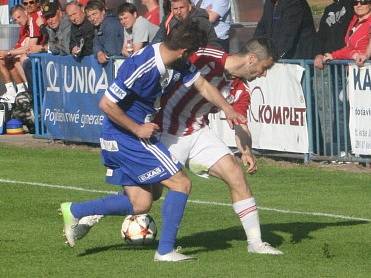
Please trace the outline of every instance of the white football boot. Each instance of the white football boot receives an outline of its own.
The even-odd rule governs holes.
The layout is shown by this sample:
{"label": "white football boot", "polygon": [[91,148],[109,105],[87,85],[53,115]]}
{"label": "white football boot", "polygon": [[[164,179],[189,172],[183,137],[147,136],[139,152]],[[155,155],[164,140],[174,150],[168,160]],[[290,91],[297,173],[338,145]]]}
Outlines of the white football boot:
{"label": "white football boot", "polygon": [[282,255],[283,253],[283,252],[271,246],[269,243],[265,242],[260,242],[262,243],[252,244],[248,245],[248,252],[251,253],[263,254],[278,255]]}
{"label": "white football boot", "polygon": [[177,250],[175,250],[175,249],[168,253],[167,254],[161,255],[156,251],[154,258],[154,261],[171,262],[179,262],[184,261],[197,260],[197,258],[190,256],[185,255],[178,252],[181,248],[177,248]]}
{"label": "white football boot", "polygon": [[91,216],[87,216],[83,217],[79,220],[77,225],[75,228],[75,233],[76,239],[82,239],[90,230],[93,226],[99,222],[102,217],[103,219],[103,215],[93,215]]}

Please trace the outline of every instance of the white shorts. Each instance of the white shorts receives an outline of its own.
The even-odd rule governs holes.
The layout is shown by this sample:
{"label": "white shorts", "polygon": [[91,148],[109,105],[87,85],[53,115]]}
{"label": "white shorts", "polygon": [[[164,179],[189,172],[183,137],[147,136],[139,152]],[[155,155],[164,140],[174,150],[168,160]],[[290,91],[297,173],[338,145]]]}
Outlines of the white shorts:
{"label": "white shorts", "polygon": [[215,163],[224,156],[232,153],[222,140],[220,140],[211,129],[207,126],[190,135],[184,136],[176,136],[165,133],[161,133],[159,140],[166,146],[167,146],[171,154],[181,163],[189,168],[194,173],[198,175],[204,176]]}

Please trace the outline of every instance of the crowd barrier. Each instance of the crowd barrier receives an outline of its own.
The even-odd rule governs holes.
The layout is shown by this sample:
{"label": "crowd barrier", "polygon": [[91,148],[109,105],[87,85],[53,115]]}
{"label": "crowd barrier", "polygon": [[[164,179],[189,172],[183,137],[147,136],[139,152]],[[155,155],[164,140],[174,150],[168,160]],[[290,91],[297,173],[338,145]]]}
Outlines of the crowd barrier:
{"label": "crowd barrier", "polygon": [[[98,143],[103,116],[98,107],[98,100],[114,76],[120,59],[112,59],[103,67],[97,63],[94,57],[90,56],[77,60],[71,56],[53,56],[49,54],[31,54],[33,77],[33,91],[35,122],[35,136],[44,138],[59,139],[68,141]],[[300,65],[304,69],[301,81],[306,107],[307,146],[307,151],[301,153],[289,152],[285,149],[272,151],[268,149],[255,149],[259,153],[282,157],[297,157],[305,161],[320,160],[356,161],[370,163],[371,159],[369,154],[359,155],[352,153],[349,125],[349,95],[347,83],[349,61],[331,61],[322,71],[314,69],[313,60],[283,60],[279,63]],[[371,95],[370,71],[363,75],[365,80],[362,84]],[[371,114],[368,118],[370,128],[365,135],[364,147],[371,142]],[[371,102],[367,104],[369,108],[366,112],[371,113]]]}

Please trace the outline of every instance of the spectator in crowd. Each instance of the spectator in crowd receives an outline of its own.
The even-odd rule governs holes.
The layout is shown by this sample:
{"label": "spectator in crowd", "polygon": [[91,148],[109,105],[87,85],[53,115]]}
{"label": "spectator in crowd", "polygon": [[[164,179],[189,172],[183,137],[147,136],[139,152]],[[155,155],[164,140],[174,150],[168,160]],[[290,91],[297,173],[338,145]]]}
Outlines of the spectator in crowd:
{"label": "spectator in crowd", "polygon": [[216,35],[213,27],[209,21],[209,16],[207,12],[203,9],[196,7],[192,6],[190,0],[171,0],[171,13],[165,18],[163,20],[160,25],[160,28],[156,34],[155,38],[152,41],[152,43],[156,43],[161,42],[165,39],[166,35],[170,33],[170,30],[180,22],[184,21],[185,19],[189,18],[197,22],[202,30],[207,34],[208,45],[216,47],[221,48],[220,44],[218,43],[218,39]]}
{"label": "spectator in crowd", "polygon": [[158,26],[160,25],[160,9],[159,5],[158,0],[141,0],[141,3],[145,6],[147,10],[145,14],[144,13],[144,18],[145,18],[150,22]]}
{"label": "spectator in crowd", "polygon": [[[331,4],[326,7],[320,21],[319,29],[316,35],[314,67],[315,67],[314,89],[316,97],[321,131],[322,140],[323,144],[321,149],[323,155],[331,155],[331,144],[334,144],[333,152],[337,153],[335,142],[337,144],[336,120],[339,124],[340,129],[344,128],[343,105],[338,104],[338,114],[335,113],[335,105],[339,100],[338,96],[344,84],[341,84],[341,78],[338,78],[339,82],[338,87],[338,92],[335,92],[334,80],[332,80],[335,73],[334,67],[328,67],[324,68],[324,53],[330,52],[345,46],[344,38],[346,34],[349,23],[354,14],[352,1],[346,0],[334,0]],[[343,143],[342,136],[338,139]],[[330,83],[333,90],[329,90]],[[339,76],[342,71],[338,71]],[[341,136],[345,132],[340,132]],[[344,146],[340,145],[342,150]]]}
{"label": "spectator in crowd", "polygon": [[[1,98],[3,102],[14,103],[17,93],[25,92],[27,89],[27,81],[21,64],[27,57],[26,53],[27,53],[30,46],[38,44],[43,40],[41,33],[34,33],[35,29],[31,25],[25,9],[22,5],[16,5],[11,10],[11,15],[13,19],[20,27],[18,40],[14,48],[9,50],[0,50],[0,70],[6,89],[6,93]],[[16,88],[14,87],[13,80],[16,85]]]}
{"label": "spectator in crowd", "polygon": [[279,57],[286,59],[313,59],[313,47],[315,39],[315,29],[311,10],[306,0],[266,0],[264,6],[263,15],[259,21],[253,37],[260,37],[264,36],[272,39],[278,49]]}
{"label": "spectator in crowd", "polygon": [[231,11],[231,5],[230,0],[192,0],[192,2],[195,6],[206,10],[209,16],[209,20],[212,24],[215,30],[219,43],[225,51],[229,52],[229,35],[230,27],[232,22]]}
{"label": "spectator in crowd", "polygon": [[346,0],[334,0],[331,4],[326,7],[320,21],[319,29],[316,35],[315,53],[314,66],[319,69],[324,69],[324,53],[331,52],[335,50],[343,48],[345,45],[344,39],[346,35],[347,29],[352,18],[354,14],[352,1]]}
{"label": "spectator in crowd", "polygon": [[122,48],[124,39],[124,29],[120,23],[117,17],[111,13],[106,11],[105,6],[103,2],[99,0],[90,0],[87,4],[85,8],[85,13],[89,21],[94,25],[95,29],[95,34],[93,46],[93,51],[99,63],[103,64],[107,62],[110,56],[117,56],[121,55]]}
{"label": "spectator in crowd", "polygon": [[40,28],[43,33],[48,33],[48,40],[46,46],[38,45],[29,48],[31,53],[36,52],[41,52],[46,51],[53,54],[58,55],[70,55],[70,41],[71,23],[67,16],[63,12],[58,1],[54,1],[52,2],[47,2],[41,6],[42,14],[46,21],[46,25],[39,17],[36,22]]}
{"label": "spectator in crowd", "polygon": [[366,61],[366,60],[371,59],[371,30],[370,28],[369,41],[368,46],[366,50],[365,54],[361,54],[356,58],[356,62],[358,66],[363,66]]}
{"label": "spectator in crowd", "polygon": [[369,43],[369,37],[371,25],[371,0],[353,0],[354,13],[355,13],[352,19],[349,24],[345,37],[345,45],[344,47],[331,52],[325,53],[324,61],[327,61],[335,59],[352,59],[356,61],[360,56],[365,54]]}
{"label": "spectator in crowd", "polygon": [[9,24],[9,11],[8,0],[0,0],[0,24]]}
{"label": "spectator in crowd", "polygon": [[[62,11],[60,5],[58,1],[44,3],[41,7],[43,18],[39,17],[37,18],[36,22],[40,29],[43,35],[45,35],[48,39],[43,45],[39,44],[29,46],[28,53],[47,52],[51,53],[55,55],[69,55],[70,53],[69,44],[70,46],[70,37],[71,23],[66,15]],[[27,78],[29,91],[32,92],[32,64],[30,59],[28,59],[23,63],[23,67]],[[44,19],[45,17],[46,24],[44,24]]]}
{"label": "spectator in crowd", "polygon": [[70,45],[70,52],[73,56],[80,57],[89,55],[93,54],[94,27],[88,20],[85,15],[84,10],[82,5],[75,1],[73,2],[67,3],[66,8],[66,12],[72,24],[71,28]]}
{"label": "spectator in crowd", "polygon": [[141,16],[138,16],[136,8],[134,4],[128,3],[124,3],[118,7],[117,13],[120,21],[124,29],[124,43],[122,49],[122,54],[126,57],[131,56],[132,53],[142,48],[152,41],[159,27],[149,22],[148,20]]}

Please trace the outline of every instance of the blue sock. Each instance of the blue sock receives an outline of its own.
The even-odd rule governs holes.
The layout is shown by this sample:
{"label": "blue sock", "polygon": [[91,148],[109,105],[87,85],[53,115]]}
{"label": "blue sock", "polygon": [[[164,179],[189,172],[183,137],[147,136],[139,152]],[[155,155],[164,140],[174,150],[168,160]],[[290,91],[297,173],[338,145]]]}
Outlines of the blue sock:
{"label": "blue sock", "polygon": [[184,211],[188,197],[188,195],[184,193],[173,191],[169,191],[165,198],[162,208],[162,226],[158,249],[159,254],[163,255],[172,251],[174,247],[179,226],[183,216]]}
{"label": "blue sock", "polygon": [[71,207],[71,211],[75,218],[81,219],[82,217],[92,215],[124,215],[133,214],[133,207],[128,197],[122,193],[118,194],[114,194],[106,196],[102,198],[97,199],[83,202],[79,203],[72,203]]}

